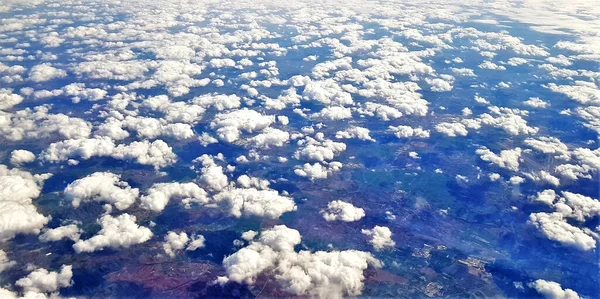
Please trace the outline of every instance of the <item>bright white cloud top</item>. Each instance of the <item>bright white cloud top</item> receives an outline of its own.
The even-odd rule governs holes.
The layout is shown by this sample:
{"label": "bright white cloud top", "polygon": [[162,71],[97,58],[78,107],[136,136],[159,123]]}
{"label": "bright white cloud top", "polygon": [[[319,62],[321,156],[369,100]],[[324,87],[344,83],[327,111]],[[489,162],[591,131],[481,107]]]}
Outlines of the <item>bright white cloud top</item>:
{"label": "bright white cloud top", "polygon": [[507,297],[590,298],[598,295],[597,254],[600,239],[598,185],[600,166],[600,9],[595,1],[424,1],[286,1],[149,1],[49,1],[4,1],[0,8],[0,271],[3,277],[2,298],[89,297],[94,293],[112,297],[132,297],[142,291],[150,297],[218,297],[297,296],[330,298],[349,297],[446,297],[461,294]]}

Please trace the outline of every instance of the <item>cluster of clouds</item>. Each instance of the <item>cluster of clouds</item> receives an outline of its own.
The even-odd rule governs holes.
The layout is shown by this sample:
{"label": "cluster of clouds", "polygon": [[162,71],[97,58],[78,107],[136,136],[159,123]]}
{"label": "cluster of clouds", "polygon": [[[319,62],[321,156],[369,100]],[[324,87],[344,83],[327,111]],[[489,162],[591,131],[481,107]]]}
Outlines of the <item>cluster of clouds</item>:
{"label": "cluster of clouds", "polygon": [[227,276],[218,278],[216,282],[225,283],[230,280],[240,283],[253,284],[259,275],[268,275],[276,281],[284,291],[294,295],[327,298],[340,298],[360,295],[364,286],[364,276],[363,271],[370,267],[383,267],[382,263],[369,253],[355,250],[335,251],[321,251],[313,252],[305,250],[296,253],[294,246],[301,244],[301,235],[297,230],[289,228],[284,225],[277,225],[270,229],[262,231],[259,236],[248,245],[223,260],[223,264],[226,270]]}
{"label": "cluster of clouds", "polygon": [[[534,0],[515,7],[512,3],[484,5],[487,11],[517,19],[545,23],[532,29],[579,33],[576,41],[560,41],[554,45],[530,44],[504,30],[486,31],[459,24],[481,14],[475,3],[467,6],[446,5],[443,11],[382,2],[356,3],[338,12],[344,16],[330,19],[332,11],[319,3],[270,3],[262,5],[235,3],[236,16],[227,0],[208,8],[196,3],[167,3],[159,7],[152,3],[116,3],[87,10],[74,2],[49,3],[48,10],[23,19],[20,9],[0,25],[0,81],[8,87],[0,89],[0,140],[11,148],[9,163],[15,167],[53,166],[54,162],[76,167],[81,159],[118,159],[152,167],[157,171],[184,161],[174,152],[198,142],[206,147],[220,143],[247,151],[235,161],[252,167],[275,161],[284,164],[294,176],[323,181],[348,168],[345,164],[356,138],[363,147],[374,145],[384,133],[411,144],[413,138],[425,142],[435,138],[463,137],[491,132],[522,143],[503,147],[480,145],[474,152],[494,172],[485,177],[498,182],[506,173],[512,185],[526,181],[557,187],[578,180],[594,180],[600,168],[600,151],[590,143],[567,144],[549,134],[549,129],[534,127],[535,115],[554,108],[552,98],[526,97],[516,107],[492,105],[493,99],[477,94],[459,116],[429,102],[431,92],[447,94],[463,89],[461,79],[499,77],[514,68],[535,69],[535,78],[547,80],[544,89],[571,100],[571,107],[560,112],[560,117],[574,116],[595,133],[600,132],[600,73],[573,67],[575,61],[600,61],[595,22],[578,18],[575,12],[560,18],[523,18],[525,12],[546,13],[571,9],[575,6],[548,7]],[[267,179],[241,174],[221,156],[204,155],[193,161],[197,177],[186,182],[159,182],[141,191],[111,172],[96,172],[71,182],[61,194],[74,208],[94,202],[125,210],[137,205],[158,215],[174,200],[189,209],[194,205],[210,208],[221,207],[229,216],[276,219],[299,208],[289,193],[272,189]],[[360,295],[367,266],[382,266],[371,254],[359,251],[295,252],[294,247],[302,242],[298,231],[278,225],[256,236],[245,234],[249,245],[223,261],[230,280],[252,283],[258,274],[271,273],[286,292],[303,296],[338,297]],[[149,228],[138,225],[134,209],[117,216],[106,214],[97,219],[102,228],[95,236],[82,241],[81,223],[67,220],[53,228],[45,227],[53,216],[40,214],[33,201],[40,196],[43,182],[50,177],[0,165],[0,241],[7,242],[18,234],[39,234],[41,242],[72,240],[75,252],[92,252],[106,248],[124,248],[147,242],[154,235]],[[597,199],[566,191],[558,193],[548,188],[534,198],[555,211],[531,213],[529,223],[550,239],[584,251],[596,248],[599,230],[586,228],[584,224],[600,214]],[[52,293],[71,284],[71,267],[55,272],[39,269],[15,283],[27,294]],[[356,222],[365,216],[364,209],[337,199],[319,212],[326,221]],[[161,247],[169,257],[182,250],[194,250],[205,245],[203,236],[169,231]],[[390,228],[382,226],[361,230],[376,251],[396,246]],[[480,55],[470,67],[460,57],[448,58],[446,68],[431,67],[435,56],[454,49],[477,51]],[[292,73],[276,59],[292,52],[317,50],[325,54],[304,56],[302,72]],[[531,286],[546,296],[577,298],[577,293],[552,282],[538,280]],[[552,166],[543,169],[525,161],[552,157]],[[390,35],[377,37],[360,20],[389,31]],[[499,81],[490,88],[513,90],[520,82]],[[0,250],[0,272],[15,264]],[[297,28],[281,32],[263,24]],[[15,292],[0,288],[0,295],[17,297]],[[117,21],[112,15],[128,14],[128,21]],[[67,99],[74,108],[68,112],[61,101]],[[485,92],[487,83],[470,87]],[[247,12],[247,4],[265,14]],[[0,9],[10,12],[16,2]],[[66,10],[72,13],[70,19],[61,17]],[[425,23],[435,15],[436,24]],[[270,42],[285,37],[285,43]],[[573,11],[595,11],[593,7]],[[34,52],[34,44],[44,48]]]}
{"label": "cluster of clouds", "polygon": [[529,214],[529,223],[535,227],[550,240],[556,241],[567,247],[572,247],[584,251],[595,249],[600,239],[600,226],[595,228],[595,231],[584,226],[585,222],[600,216],[600,201],[596,199],[579,194],[566,191],[562,191],[560,197],[553,189],[548,189],[537,193],[532,197],[532,201],[541,203],[554,209],[554,212],[541,212]]}

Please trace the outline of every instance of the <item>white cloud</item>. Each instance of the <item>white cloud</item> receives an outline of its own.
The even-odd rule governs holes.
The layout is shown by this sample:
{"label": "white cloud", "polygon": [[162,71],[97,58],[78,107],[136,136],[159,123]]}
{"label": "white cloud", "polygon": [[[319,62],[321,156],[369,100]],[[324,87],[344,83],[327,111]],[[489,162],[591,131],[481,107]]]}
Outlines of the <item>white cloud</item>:
{"label": "white cloud", "polygon": [[12,113],[7,113],[0,110],[0,136],[13,141],[28,139],[55,138],[57,134],[63,138],[84,138],[89,136],[91,132],[91,125],[82,119],[61,114],[49,114],[47,106],[39,106],[32,109],[28,108]]}
{"label": "white cloud", "polygon": [[66,77],[67,73],[63,70],[54,67],[49,63],[43,63],[32,67],[29,73],[29,80],[36,82],[43,82],[51,80],[55,78],[61,78]]}
{"label": "white cloud", "polygon": [[529,286],[535,289],[538,293],[542,294],[545,298],[552,299],[580,299],[579,295],[571,289],[563,289],[560,284],[552,281],[548,281],[539,279],[529,284]]}
{"label": "white cloud", "polygon": [[405,126],[399,125],[401,126],[390,126],[388,127],[388,131],[394,133],[394,135],[398,138],[408,138],[412,137],[421,138],[429,138],[430,134],[430,130],[425,130],[421,127],[414,128],[409,126]]}
{"label": "white cloud", "polygon": [[295,159],[302,159],[310,161],[318,161],[320,162],[334,159],[335,156],[340,154],[346,150],[346,144],[344,143],[327,140],[320,142],[313,139],[309,139],[306,143],[307,145],[301,149],[297,150],[294,154]]}
{"label": "white cloud", "polygon": [[65,161],[71,159],[78,158],[86,160],[95,157],[110,157],[121,160],[134,161],[143,165],[151,165],[157,168],[163,167],[175,163],[177,159],[170,146],[160,139],[150,142],[146,140],[142,141],[135,141],[129,144],[123,144],[115,145],[113,140],[107,137],[95,137],[97,138],[77,139],[71,139],[50,144],[50,146],[40,154],[40,158],[46,161],[54,162]]}
{"label": "white cloud", "polygon": [[369,136],[370,130],[364,127],[352,126],[343,131],[337,131],[336,134],[336,138],[341,139],[349,139],[354,138],[359,139],[365,141],[370,141],[375,142],[375,138],[374,140],[370,135]]}
{"label": "white cloud", "polygon": [[596,242],[594,238],[581,229],[568,223],[560,212],[546,213],[541,213],[532,213],[529,217],[529,223],[533,225],[543,233],[548,239],[559,242],[565,246],[573,247],[585,251],[596,248]]}
{"label": "white cloud", "polygon": [[503,168],[514,171],[519,171],[519,162],[522,152],[521,148],[517,148],[508,150],[502,150],[499,155],[497,155],[488,149],[484,147],[476,150],[476,154],[478,154],[483,161],[489,162]]}
{"label": "white cloud", "polygon": [[0,273],[4,272],[4,271],[13,267],[17,264],[16,263],[15,261],[11,261],[7,256],[6,252],[5,251],[0,249]]}
{"label": "white cloud", "polygon": [[506,70],[506,67],[499,65],[496,64],[490,61],[485,61],[479,65],[479,68],[483,69],[494,70],[499,70],[501,71]]}
{"label": "white cloud", "polygon": [[273,147],[280,147],[284,146],[289,139],[291,135],[287,132],[279,129],[268,127],[262,133],[255,136],[250,139],[250,143],[259,148],[267,149]]}
{"label": "white cloud", "polygon": [[388,227],[380,226],[376,226],[372,229],[363,229],[361,232],[366,235],[371,237],[370,242],[376,250],[381,250],[387,247],[394,247],[396,242],[391,239],[392,233]]}
{"label": "white cloud", "polygon": [[328,221],[339,221],[350,222],[357,221],[364,217],[365,215],[364,209],[356,207],[350,203],[339,200],[334,200],[336,201],[329,202],[326,209],[320,211],[323,217]]}
{"label": "white cloud", "polygon": [[29,151],[25,150],[13,150],[11,153],[10,159],[10,163],[15,166],[18,166],[25,163],[29,163],[34,161],[35,159],[35,154]]}
{"label": "white cloud", "polygon": [[154,235],[147,227],[136,225],[136,217],[125,213],[113,218],[111,215],[104,215],[98,221],[102,228],[97,234],[89,239],[77,241],[73,246],[74,250],[78,253],[85,252],[92,252],[101,250],[107,247],[115,249],[122,247],[128,248],[130,246],[143,243],[149,240]]}
{"label": "white cloud", "polygon": [[436,92],[443,92],[450,91],[454,88],[453,87],[451,83],[439,78],[436,78],[432,79],[426,78],[425,80],[428,85],[429,83],[431,91]]}
{"label": "white cloud", "polygon": [[257,276],[273,271],[273,277],[284,291],[295,295],[325,298],[341,298],[347,296],[357,296],[362,293],[364,277],[363,273],[369,266],[378,267],[382,266],[381,262],[376,259],[369,253],[353,250],[327,252],[323,251],[314,252],[306,251],[294,252],[294,246],[301,243],[301,237],[298,231],[287,227],[282,224],[262,232],[258,240],[250,242],[248,246],[225,258],[222,263],[226,269],[228,279],[241,283],[253,284]]}
{"label": "white cloud", "polygon": [[193,235],[191,238],[191,240],[185,250],[188,251],[194,251],[205,246],[205,237],[202,235]]}
{"label": "white cloud", "polygon": [[43,181],[50,175],[33,175],[27,172],[16,169],[9,169],[4,165],[0,165],[0,241],[5,241],[11,239],[17,234],[38,234],[43,227],[48,223],[49,218],[39,213],[36,208],[32,203],[32,199],[39,196]]}
{"label": "white cloud", "polygon": [[39,237],[40,241],[45,242],[54,241],[58,241],[64,239],[68,239],[74,241],[74,242],[79,241],[82,230],[75,224],[71,224],[49,229],[44,229],[43,233]]}
{"label": "white cloud", "polygon": [[468,132],[466,128],[463,124],[457,122],[455,123],[444,122],[437,124],[435,127],[436,131],[437,131],[450,137],[463,136],[467,136]]}
{"label": "white cloud", "polygon": [[320,118],[333,121],[334,120],[340,120],[352,118],[352,111],[350,108],[339,106],[331,106],[323,108],[320,112],[312,114],[311,113],[311,117],[316,118]]}
{"label": "white cloud", "polygon": [[550,105],[548,103],[536,97],[533,97],[528,100],[524,102],[524,105],[535,108],[546,108]]}
{"label": "white cloud", "polygon": [[263,217],[272,219],[276,219],[286,212],[295,211],[297,208],[293,200],[289,197],[279,194],[274,190],[259,190],[255,188],[228,188],[213,196],[213,201],[218,204],[224,204],[231,215],[238,218],[242,216],[246,217],[253,216]]}
{"label": "white cloud", "polygon": [[62,89],[67,96],[71,96],[74,103],[78,103],[82,99],[90,101],[98,101],[104,99],[108,93],[104,90],[99,88],[86,88],[85,83],[73,83],[63,87]]}
{"label": "white cloud", "polygon": [[188,236],[185,232],[178,233],[171,231],[164,237],[165,241],[163,244],[163,248],[166,254],[173,258],[176,254],[176,250],[177,251],[184,249],[186,245],[190,240]]}
{"label": "white cloud", "polygon": [[206,191],[193,182],[181,183],[173,182],[175,183],[161,183],[155,184],[147,191],[147,195],[141,197],[141,208],[148,209],[157,212],[163,211],[169,201],[175,198],[180,199],[186,207],[190,207],[191,203],[206,203],[208,200]]}
{"label": "white cloud", "polygon": [[71,201],[73,207],[78,208],[81,202],[92,201],[107,202],[114,205],[117,209],[122,210],[126,209],[132,205],[136,200],[139,194],[139,189],[130,187],[128,183],[120,180],[120,175],[115,174],[108,172],[97,172],[88,176],[74,181],[65,188],[64,193],[66,199]]}
{"label": "white cloud", "polygon": [[17,94],[13,94],[10,89],[8,89],[2,88],[4,89],[0,89],[0,110],[5,110],[9,109],[23,101],[23,97],[21,95]]}
{"label": "white cloud", "polygon": [[15,285],[22,287],[25,292],[35,292],[48,293],[57,291],[60,288],[73,286],[72,278],[73,274],[71,265],[62,265],[60,272],[49,271],[45,269],[39,268],[32,272],[27,276],[16,281]]}
{"label": "white cloud", "polygon": [[215,191],[219,191],[223,189],[228,186],[228,177],[224,174],[222,166],[217,165],[212,157],[205,154],[197,158],[193,161],[200,161],[203,166],[201,170],[201,175],[199,181],[208,187],[208,189]]}
{"label": "white cloud", "polygon": [[297,167],[294,171],[298,176],[307,177],[312,180],[317,179],[325,179],[331,174],[340,170],[343,165],[339,162],[334,161],[325,166],[317,162],[313,164],[307,163],[303,164],[301,167]]}
{"label": "white cloud", "polygon": [[211,128],[216,129],[217,136],[220,140],[231,143],[239,139],[242,132],[243,131],[248,133],[259,132],[270,126],[275,121],[275,117],[264,115],[254,110],[250,110],[246,108],[216,115],[210,124]]}

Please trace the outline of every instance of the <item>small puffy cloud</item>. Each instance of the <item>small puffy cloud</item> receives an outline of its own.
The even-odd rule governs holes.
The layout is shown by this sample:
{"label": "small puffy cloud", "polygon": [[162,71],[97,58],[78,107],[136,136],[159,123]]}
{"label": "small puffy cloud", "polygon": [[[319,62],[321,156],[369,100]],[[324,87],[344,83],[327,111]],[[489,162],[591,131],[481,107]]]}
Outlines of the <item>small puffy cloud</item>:
{"label": "small puffy cloud", "polygon": [[584,251],[590,250],[596,248],[596,240],[582,229],[568,223],[563,215],[559,212],[547,213],[532,213],[529,218],[528,222],[534,226],[549,239],[555,241],[560,242],[562,245],[575,248]]}
{"label": "small puffy cloud", "polygon": [[10,89],[0,89],[0,110],[5,110],[9,109],[23,101],[23,97],[21,95],[17,94],[13,94]]}
{"label": "small puffy cloud", "polygon": [[75,224],[71,224],[62,226],[55,228],[49,229],[45,229],[38,239],[43,242],[58,241],[64,239],[68,239],[76,242],[79,241],[82,230]]}
{"label": "small puffy cloud", "polygon": [[35,154],[29,151],[25,150],[13,150],[11,153],[10,159],[10,163],[15,166],[20,166],[21,164],[33,162],[36,158]]}
{"label": "small puffy cloud", "polygon": [[136,200],[139,194],[139,189],[130,187],[128,183],[124,181],[120,181],[120,175],[115,174],[108,172],[97,172],[90,175],[72,182],[65,188],[64,193],[66,199],[70,200],[74,208],[78,208],[81,202],[92,201],[106,202],[114,205],[117,209],[121,210],[126,209],[132,205]]}
{"label": "small puffy cloud", "polygon": [[188,236],[185,232],[178,233],[171,231],[164,237],[165,241],[163,244],[163,248],[166,254],[171,257],[175,257],[176,251],[184,249],[186,245],[190,240]]}
{"label": "small puffy cloud", "polygon": [[506,67],[496,64],[490,61],[485,61],[479,65],[479,68],[483,69],[492,70],[499,70],[501,71],[506,70]]}
{"label": "small puffy cloud", "polygon": [[453,88],[452,84],[449,82],[439,78],[436,78],[432,79],[426,78],[425,80],[428,85],[430,85],[430,87],[431,91],[436,92],[442,92],[451,91]]}
{"label": "small puffy cloud", "polygon": [[201,170],[201,174],[199,180],[202,183],[210,190],[215,191],[219,191],[223,189],[228,186],[228,179],[223,171],[223,167],[216,164],[213,158],[205,154],[200,157],[195,159],[194,161],[200,161],[203,166]]}
{"label": "small puffy cloud", "polygon": [[177,162],[177,156],[172,152],[172,148],[166,143],[160,139],[150,142],[146,140],[142,141],[135,141],[129,144],[123,144],[115,145],[114,141],[107,137],[98,137],[96,138],[74,139],[66,140],[50,144],[48,148],[41,153],[40,158],[46,161],[55,162],[78,158],[86,160],[95,157],[111,157],[116,159],[134,161],[143,165],[152,165],[157,169]]}
{"label": "small puffy cloud", "polygon": [[210,124],[211,128],[216,129],[217,136],[220,140],[231,143],[239,139],[242,132],[252,133],[255,132],[259,132],[270,126],[275,121],[275,117],[264,115],[254,110],[250,110],[246,108],[216,115]]}
{"label": "small puffy cloud", "polygon": [[147,191],[147,195],[141,196],[141,207],[150,210],[157,212],[163,211],[169,201],[173,199],[178,199],[188,207],[189,207],[191,203],[206,203],[208,200],[206,191],[193,182],[181,183],[173,182],[175,183],[161,183],[155,184]]}
{"label": "small puffy cloud", "polygon": [[567,145],[565,144],[559,139],[555,137],[547,137],[543,136],[543,137],[532,138],[528,138],[524,140],[524,144],[542,153],[552,155],[558,159],[567,161],[571,159],[571,154],[569,150]]}
{"label": "small puffy cloud", "polygon": [[202,235],[192,235],[191,239],[186,248],[184,249],[187,251],[194,251],[205,246],[205,237]]}
{"label": "small puffy cloud", "polygon": [[33,175],[28,172],[15,169],[9,169],[4,165],[0,165],[0,241],[5,241],[11,239],[17,234],[38,234],[43,227],[48,223],[49,218],[39,213],[33,204],[31,199],[39,197],[43,181],[50,175]]}
{"label": "small puffy cloud", "polygon": [[89,239],[77,241],[73,246],[74,250],[78,253],[85,252],[92,252],[102,250],[107,247],[115,249],[123,247],[127,248],[133,245],[144,243],[150,239],[154,234],[147,228],[143,226],[139,226],[136,222],[136,217],[126,213],[115,217],[108,215],[102,216],[98,221],[102,228],[97,234]]}
{"label": "small puffy cloud", "polygon": [[523,101],[524,105],[535,108],[546,108],[550,105],[548,103],[536,97],[533,97],[528,100],[524,102]]}
{"label": "small puffy cloud", "polygon": [[289,197],[281,195],[276,190],[259,190],[255,188],[227,188],[214,196],[213,201],[218,204],[225,204],[230,214],[236,217],[243,217],[255,216],[276,219],[286,212],[295,211],[297,208],[293,200]]}
{"label": "small puffy cloud", "polygon": [[265,180],[255,177],[251,177],[247,175],[240,175],[236,181],[236,183],[240,186],[244,188],[249,188],[253,187],[259,189],[268,189],[270,184],[269,180]]}
{"label": "small puffy cloud", "polygon": [[356,207],[350,203],[339,200],[328,202],[327,209],[321,210],[320,212],[324,218],[328,221],[339,221],[350,222],[357,221],[364,217],[365,215],[364,209]]}
{"label": "small puffy cloud", "polygon": [[324,166],[323,164],[317,162],[313,164],[307,163],[303,164],[301,167],[297,167],[293,172],[299,176],[307,177],[312,180],[317,179],[325,179],[331,174],[339,171],[344,165],[340,162],[335,161],[328,163]]}
{"label": "small puffy cloud", "polygon": [[29,80],[36,82],[43,82],[51,80],[55,78],[62,78],[67,75],[65,71],[58,69],[54,67],[49,63],[45,63],[34,66],[30,69],[29,76]]}
{"label": "small puffy cloud", "polygon": [[557,197],[557,195],[555,191],[550,189],[548,189],[537,193],[536,195],[530,198],[534,201],[543,203],[549,206],[553,206],[554,201]]}
{"label": "small puffy cloud", "polygon": [[468,132],[465,126],[461,123],[456,122],[456,123],[443,122],[438,124],[435,127],[436,131],[437,131],[450,137],[463,136],[467,136]]}
{"label": "small puffy cloud", "polygon": [[401,126],[389,126],[388,128],[388,132],[392,132],[397,138],[409,138],[413,137],[418,138],[429,138],[430,134],[430,130],[424,130],[424,129],[420,127],[414,128],[409,126],[405,126],[399,125]]}
{"label": "small puffy cloud", "polygon": [[298,150],[294,154],[295,159],[301,159],[311,161],[318,161],[320,162],[334,159],[335,156],[341,153],[346,150],[346,145],[345,143],[330,141],[332,140],[317,141],[313,139],[309,139],[309,140],[303,148]]}
{"label": "small puffy cloud", "polygon": [[548,299],[578,299],[581,297],[577,293],[571,289],[563,289],[560,284],[552,281],[548,281],[541,279],[539,279],[529,284],[529,286],[535,289],[539,293]]}
{"label": "small puffy cloud", "polygon": [[289,139],[291,135],[287,132],[282,130],[269,127],[267,128],[261,133],[253,137],[249,140],[251,144],[259,148],[267,149],[273,147],[282,147]]}
{"label": "small puffy cloud", "polygon": [[517,148],[509,150],[502,150],[499,155],[497,155],[488,149],[484,147],[476,150],[476,154],[478,154],[483,161],[489,162],[503,168],[514,171],[519,171],[519,162],[522,152],[521,148]]}
{"label": "small puffy cloud", "polygon": [[231,280],[240,283],[252,284],[259,275],[270,273],[284,291],[299,296],[305,296],[325,298],[340,298],[348,296],[357,296],[362,293],[364,277],[363,272],[370,266],[380,268],[383,264],[369,253],[353,250],[327,252],[323,251],[314,252],[308,251],[295,252],[294,247],[301,243],[301,236],[297,230],[289,228],[283,225],[278,225],[261,233],[258,239],[223,260],[223,264],[226,270],[227,277],[220,279],[221,284]]}
{"label": "small puffy cloud", "polygon": [[327,107],[323,108],[320,112],[312,114],[311,117],[324,119],[334,121],[336,120],[340,120],[352,118],[352,110],[349,108],[341,106],[329,106],[331,107]]}
{"label": "small puffy cloud", "polygon": [[74,83],[67,85],[62,88],[64,95],[72,97],[72,102],[77,103],[82,100],[94,101],[98,101],[104,99],[108,93],[104,90],[99,88],[86,88],[85,83]]}
{"label": "small puffy cloud", "polygon": [[369,129],[363,127],[353,126],[343,131],[337,131],[336,134],[336,138],[341,139],[350,139],[354,138],[359,139],[365,141],[370,141],[375,142],[375,139],[374,139],[369,135],[370,131]]}
{"label": "small puffy cloud", "polygon": [[391,238],[392,234],[391,230],[387,227],[381,226],[376,226],[372,229],[363,229],[361,232],[366,235],[371,237],[370,242],[376,250],[381,250],[387,247],[395,247],[395,242]]}
{"label": "small puffy cloud", "polygon": [[20,287],[26,292],[30,292],[49,293],[57,291],[60,288],[73,286],[72,278],[73,274],[71,265],[62,265],[60,272],[49,271],[40,267],[29,274],[29,275],[18,280],[15,284]]}

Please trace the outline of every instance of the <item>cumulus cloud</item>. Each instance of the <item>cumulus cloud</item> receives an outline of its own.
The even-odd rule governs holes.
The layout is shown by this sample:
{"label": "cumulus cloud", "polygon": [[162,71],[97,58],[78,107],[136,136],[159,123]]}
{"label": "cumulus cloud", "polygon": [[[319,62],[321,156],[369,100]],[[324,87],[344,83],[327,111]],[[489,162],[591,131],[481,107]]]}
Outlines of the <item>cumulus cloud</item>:
{"label": "cumulus cloud", "polygon": [[301,243],[301,236],[297,230],[291,229],[283,225],[278,225],[261,233],[258,239],[223,260],[223,264],[226,270],[227,278],[220,281],[232,280],[239,283],[253,284],[257,276],[269,272],[283,290],[294,295],[327,298],[340,298],[348,296],[357,296],[362,293],[364,277],[363,273],[369,266],[381,268],[382,264],[369,253],[353,250],[327,252],[323,251],[314,252],[306,251],[295,252],[294,247]]}
{"label": "cumulus cloud", "polygon": [[476,150],[476,154],[478,154],[483,161],[489,162],[503,168],[514,171],[519,171],[519,162],[522,152],[521,148],[517,148],[508,150],[502,150],[499,155],[497,155],[488,149],[484,147]]}
{"label": "cumulus cloud", "polygon": [[164,209],[171,199],[179,199],[186,207],[190,207],[191,203],[207,203],[208,201],[207,192],[195,183],[191,182],[185,183],[179,183],[175,182],[173,183],[162,183],[154,184],[146,193],[148,194],[141,197],[141,207],[150,210],[157,212],[164,210]]}
{"label": "cumulus cloud", "polygon": [[560,284],[552,281],[548,281],[541,279],[539,279],[529,284],[529,286],[535,289],[538,293],[542,294],[545,298],[552,299],[580,299],[579,295],[571,289],[563,289]]}
{"label": "cumulus cloud", "polygon": [[328,202],[327,209],[321,210],[320,212],[324,218],[328,221],[339,221],[350,222],[357,221],[364,217],[365,215],[364,209],[356,207],[350,203],[339,200]]}
{"label": "cumulus cloud", "polygon": [[29,151],[25,150],[13,150],[11,153],[10,159],[10,163],[13,165],[18,166],[25,163],[29,163],[34,161],[36,157],[35,158],[35,154]]}
{"label": "cumulus cloud", "polygon": [[254,110],[250,110],[244,107],[243,109],[216,115],[210,124],[211,128],[216,129],[217,136],[220,140],[231,143],[239,139],[242,132],[252,133],[255,132],[259,132],[270,126],[275,121],[275,117],[264,115]]}
{"label": "cumulus cloud", "polygon": [[182,250],[190,240],[188,236],[185,232],[177,233],[170,230],[164,239],[163,248],[166,254],[173,258],[176,254],[176,251]]}
{"label": "cumulus cloud", "polygon": [[77,158],[86,160],[95,157],[111,157],[120,160],[134,161],[143,165],[151,165],[157,168],[163,167],[177,162],[177,158],[169,145],[160,139],[152,142],[146,140],[142,141],[135,141],[128,144],[123,144],[115,145],[114,141],[107,137],[95,137],[97,138],[71,139],[50,144],[50,146],[40,154],[40,158],[46,161],[55,162],[64,161]]}
{"label": "cumulus cloud", "polygon": [[49,108],[45,106],[39,106],[32,109],[28,108],[12,113],[7,113],[0,110],[0,137],[13,141],[19,141],[25,139],[55,138],[57,135],[63,138],[85,138],[89,136],[91,132],[91,124],[79,118],[69,116],[62,114],[48,114]]}
{"label": "cumulus cloud", "polygon": [[51,80],[55,78],[62,78],[67,76],[65,71],[54,67],[49,63],[45,63],[37,65],[33,66],[29,73],[29,80],[36,82],[43,82]]}
{"label": "cumulus cloud", "polygon": [[536,97],[531,97],[533,98],[529,98],[527,101],[523,102],[524,104],[524,105],[535,108],[546,108],[550,105],[548,103]]}
{"label": "cumulus cloud", "polygon": [[461,123],[455,123],[444,122],[437,124],[435,127],[436,131],[437,131],[450,137],[463,136],[467,136],[468,132],[465,126]]}
{"label": "cumulus cloud", "polygon": [[43,227],[48,223],[49,218],[39,213],[33,204],[31,199],[39,197],[43,181],[50,175],[33,175],[28,172],[15,169],[9,169],[4,165],[0,165],[0,241],[5,241],[11,239],[17,234],[38,234]]}
{"label": "cumulus cloud", "polygon": [[596,248],[596,242],[594,238],[588,234],[582,229],[568,223],[563,215],[559,212],[547,213],[542,212],[540,213],[532,213],[529,217],[529,223],[536,227],[544,235],[551,240],[559,242],[565,246],[572,247],[584,251],[590,250]]}
{"label": "cumulus cloud", "polygon": [[143,243],[149,240],[154,234],[147,228],[136,223],[136,217],[126,213],[115,217],[108,215],[102,216],[98,221],[102,228],[96,235],[86,240],[79,240],[72,246],[77,253],[86,252],[93,252],[107,248],[117,249],[123,247],[127,248],[131,246]]}
{"label": "cumulus cloud", "polygon": [[324,165],[317,162],[313,164],[306,163],[301,166],[297,167],[294,171],[295,174],[302,177],[307,177],[312,180],[317,179],[324,179],[333,173],[338,172],[344,165],[340,162],[334,161]]}
{"label": "cumulus cloud", "polygon": [[29,274],[29,275],[18,280],[15,284],[20,287],[26,292],[32,292],[49,293],[57,291],[60,288],[73,286],[72,278],[73,274],[71,265],[62,265],[60,272],[49,271],[40,267]]}
{"label": "cumulus cloud", "polygon": [[381,250],[387,247],[394,247],[396,242],[391,239],[392,234],[391,230],[387,227],[381,226],[376,226],[372,229],[363,229],[361,232],[366,235],[371,237],[370,242],[376,250]]}
{"label": "cumulus cloud", "polygon": [[367,141],[375,142],[375,139],[374,139],[369,135],[370,131],[369,129],[363,127],[353,126],[343,131],[337,131],[336,134],[336,138],[341,139],[350,139],[355,138],[360,140]]}
{"label": "cumulus cloud", "polygon": [[286,212],[295,211],[297,208],[293,200],[289,197],[280,194],[274,190],[259,190],[255,188],[227,188],[213,196],[213,201],[218,204],[224,204],[232,216],[237,217],[243,217],[255,216],[276,219]]}
{"label": "cumulus cloud", "polygon": [[5,110],[9,109],[23,101],[23,97],[21,95],[17,94],[13,94],[10,89],[8,89],[2,88],[4,89],[0,89],[0,110]]}
{"label": "cumulus cloud", "polygon": [[58,241],[64,239],[75,241],[73,242],[79,241],[82,231],[77,224],[70,224],[55,228],[45,229],[38,239],[43,242]]}
{"label": "cumulus cloud", "polygon": [[405,126],[399,125],[401,126],[389,126],[388,128],[388,132],[390,132],[394,134],[397,138],[408,138],[412,137],[419,138],[429,138],[430,134],[430,130],[424,130],[424,129],[420,127],[414,128],[409,126]]}
{"label": "cumulus cloud", "polygon": [[139,194],[139,189],[130,187],[128,183],[120,180],[120,175],[115,174],[108,172],[97,172],[90,175],[72,182],[65,188],[64,193],[66,199],[71,201],[73,207],[78,208],[81,202],[92,201],[106,202],[114,205],[117,209],[121,210],[126,209],[132,205],[136,200]]}

